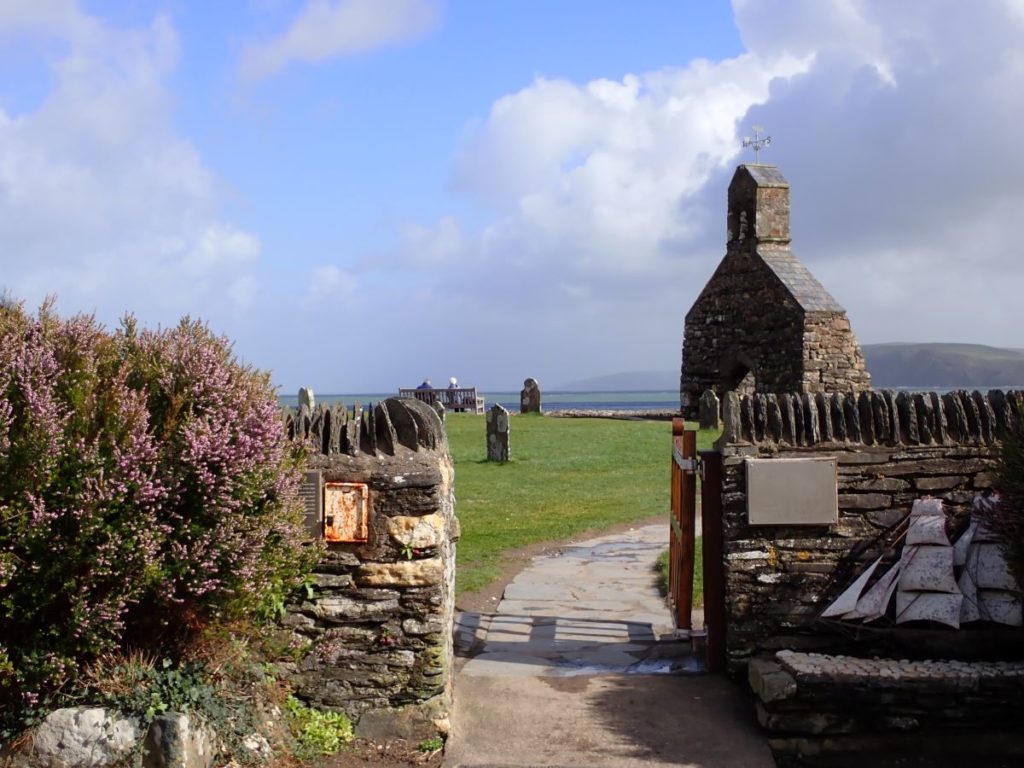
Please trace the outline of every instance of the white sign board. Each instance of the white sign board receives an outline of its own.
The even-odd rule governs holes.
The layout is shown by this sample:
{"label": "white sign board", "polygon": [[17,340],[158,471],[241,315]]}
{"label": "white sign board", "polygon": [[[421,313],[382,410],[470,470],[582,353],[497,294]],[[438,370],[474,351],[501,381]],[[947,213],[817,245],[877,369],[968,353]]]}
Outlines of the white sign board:
{"label": "white sign board", "polygon": [[811,458],[746,459],[747,499],[748,523],[752,525],[832,525],[838,523],[838,499],[836,457],[815,457]]}

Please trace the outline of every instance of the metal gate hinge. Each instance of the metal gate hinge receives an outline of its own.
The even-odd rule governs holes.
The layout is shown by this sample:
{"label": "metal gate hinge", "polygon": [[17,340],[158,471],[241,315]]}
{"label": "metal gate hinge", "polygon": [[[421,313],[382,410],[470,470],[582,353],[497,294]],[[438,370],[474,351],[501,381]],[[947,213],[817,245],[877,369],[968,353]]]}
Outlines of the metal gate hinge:
{"label": "metal gate hinge", "polygon": [[673,452],[673,458],[675,463],[682,471],[696,473],[702,470],[703,463],[699,457],[686,458],[682,456],[681,452],[676,448]]}

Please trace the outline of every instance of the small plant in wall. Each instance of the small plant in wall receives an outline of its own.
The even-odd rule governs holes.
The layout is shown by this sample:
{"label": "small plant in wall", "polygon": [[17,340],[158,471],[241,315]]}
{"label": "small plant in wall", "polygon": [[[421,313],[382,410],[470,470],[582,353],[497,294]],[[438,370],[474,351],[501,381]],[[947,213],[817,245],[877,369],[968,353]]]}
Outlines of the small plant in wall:
{"label": "small plant in wall", "polygon": [[426,753],[433,753],[441,750],[444,746],[444,740],[440,735],[421,741],[417,748],[418,751]]}
{"label": "small plant in wall", "polygon": [[289,716],[291,731],[296,740],[295,756],[300,759],[308,759],[321,755],[332,755],[344,745],[352,741],[354,737],[351,721],[344,713],[318,710],[310,707],[293,696],[288,698],[285,708]]}
{"label": "small plant in wall", "polygon": [[428,557],[433,556],[437,551],[431,547],[415,547],[410,543],[404,541],[401,545],[401,553],[408,561],[417,558]]}

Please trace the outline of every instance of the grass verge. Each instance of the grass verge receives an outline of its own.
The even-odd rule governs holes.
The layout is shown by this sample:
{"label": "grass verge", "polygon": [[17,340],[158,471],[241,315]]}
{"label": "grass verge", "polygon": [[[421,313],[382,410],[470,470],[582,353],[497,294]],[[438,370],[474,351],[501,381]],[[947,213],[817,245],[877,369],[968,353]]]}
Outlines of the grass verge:
{"label": "grass verge", "polygon": [[[455,492],[462,533],[458,548],[456,585],[459,593],[481,589],[500,575],[503,557],[511,550],[539,542],[561,540],[668,513],[671,448],[670,422],[595,419],[565,419],[534,415],[512,415],[510,421],[511,460],[505,464],[486,461],[486,420],[475,414],[450,414],[446,419],[449,442],[456,469]],[[717,434],[707,430],[698,435],[699,448],[708,449]]]}
{"label": "grass verge", "polygon": [[[698,536],[695,540],[694,575],[693,588],[693,606],[703,606],[703,562],[702,537]],[[666,549],[661,552],[656,562],[656,569],[658,573],[658,586],[662,596],[668,596],[670,579],[669,568],[670,549]]]}

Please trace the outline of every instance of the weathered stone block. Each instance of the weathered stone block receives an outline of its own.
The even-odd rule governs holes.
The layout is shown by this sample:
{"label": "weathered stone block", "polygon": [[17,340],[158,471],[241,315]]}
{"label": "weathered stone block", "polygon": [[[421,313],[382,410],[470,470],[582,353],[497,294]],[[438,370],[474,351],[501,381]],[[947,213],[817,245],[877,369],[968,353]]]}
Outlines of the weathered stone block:
{"label": "weathered stone block", "polygon": [[794,677],[783,669],[777,662],[762,659],[752,659],[748,666],[748,681],[753,692],[762,702],[773,702],[788,698],[797,692],[797,686]]}
{"label": "weathered stone block", "polygon": [[154,718],[143,742],[143,768],[208,768],[212,765],[217,750],[215,736],[210,730],[193,721],[186,714],[169,712]]}
{"label": "weathered stone block", "polygon": [[446,521],[440,514],[434,513],[429,515],[419,516],[398,516],[389,518],[387,522],[388,533],[392,540],[400,546],[415,549],[429,549],[439,547],[444,537]]}
{"label": "weathered stone block", "polygon": [[855,493],[851,494],[839,494],[839,507],[842,509],[858,509],[865,510],[886,508],[891,506],[892,500],[889,495],[880,493]]}
{"label": "weathered stone block", "polygon": [[106,768],[120,763],[130,754],[140,736],[135,722],[114,711],[96,707],[59,708],[50,713],[36,729],[28,753],[13,757],[13,765],[37,768],[65,768],[69,766],[81,766],[91,768]]}
{"label": "weathered stone block", "polygon": [[326,596],[319,599],[314,603],[306,603],[303,607],[306,612],[311,613],[318,618],[330,621],[338,621],[376,619],[385,617],[397,610],[399,604],[397,598],[378,601],[365,601],[339,596]]}
{"label": "weathered stone block", "polygon": [[919,477],[914,480],[914,486],[921,492],[940,490],[948,490],[960,487],[967,483],[967,478],[964,476],[940,476],[936,477]]}
{"label": "weathered stone block", "polygon": [[355,578],[356,582],[362,585],[406,587],[441,584],[444,578],[444,567],[440,558],[435,557],[426,559],[392,563],[369,563],[362,566],[356,571]]}

